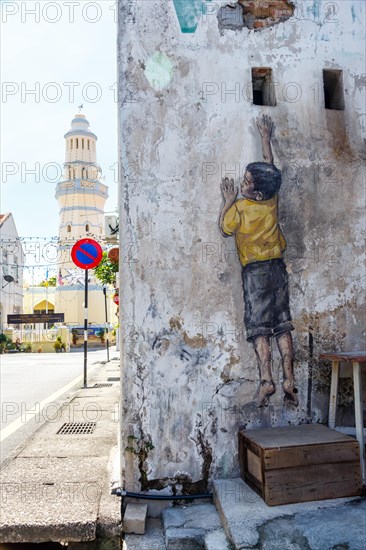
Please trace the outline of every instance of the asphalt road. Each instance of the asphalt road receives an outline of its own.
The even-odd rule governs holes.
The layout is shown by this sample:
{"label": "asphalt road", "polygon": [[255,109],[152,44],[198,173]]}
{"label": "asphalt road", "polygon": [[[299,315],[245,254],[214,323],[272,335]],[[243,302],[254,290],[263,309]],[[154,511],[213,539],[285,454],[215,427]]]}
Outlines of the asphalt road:
{"label": "asphalt road", "polygon": [[[0,423],[0,463],[7,458],[46,420],[48,416],[54,414],[56,407],[77,389],[83,387],[83,351],[66,353],[52,354],[43,353],[39,354],[27,354],[21,353],[0,355],[0,404],[1,408]],[[89,349],[88,354],[88,371],[98,367],[92,366],[107,359],[106,349],[98,350]],[[110,351],[111,358],[117,355],[114,347]]]}

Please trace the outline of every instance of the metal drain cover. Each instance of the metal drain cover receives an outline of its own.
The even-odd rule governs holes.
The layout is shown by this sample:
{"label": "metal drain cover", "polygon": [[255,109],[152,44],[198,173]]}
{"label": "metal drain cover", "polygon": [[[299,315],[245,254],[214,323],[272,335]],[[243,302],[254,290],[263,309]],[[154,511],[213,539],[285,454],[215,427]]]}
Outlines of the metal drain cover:
{"label": "metal drain cover", "polygon": [[110,381],[120,381],[120,377],[108,377],[107,380]]}
{"label": "metal drain cover", "polygon": [[57,434],[62,435],[88,435],[94,432],[96,426],[96,422],[70,422],[65,424],[58,430]]}
{"label": "metal drain cover", "polygon": [[96,388],[111,387],[114,385],[111,383],[97,383],[92,387]]}

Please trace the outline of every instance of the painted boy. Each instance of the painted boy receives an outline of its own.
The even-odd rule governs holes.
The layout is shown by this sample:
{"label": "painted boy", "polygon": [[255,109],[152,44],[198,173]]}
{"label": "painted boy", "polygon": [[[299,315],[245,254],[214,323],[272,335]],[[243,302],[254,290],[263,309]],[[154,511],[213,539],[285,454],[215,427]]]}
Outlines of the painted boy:
{"label": "painted boy", "polygon": [[270,117],[263,115],[262,119],[257,119],[257,126],[261,137],[264,162],[251,163],[247,166],[240,190],[244,198],[237,200],[238,191],[235,187],[234,180],[226,178],[222,180],[221,189],[224,201],[220,214],[219,226],[223,237],[235,236],[238,255],[241,262],[245,309],[244,321],[247,333],[247,340],[253,343],[260,372],[260,383],[258,393],[258,406],[268,406],[269,399],[276,391],[271,372],[272,356],[272,341],[275,337],[280,352],[283,371],[283,389],[285,393],[285,402],[298,406],[297,390],[294,386],[293,361],[292,325],[289,304],[288,277],[283,257],[286,245],[278,220],[278,194],[282,180],[280,171],[274,166],[271,142],[273,123]]}

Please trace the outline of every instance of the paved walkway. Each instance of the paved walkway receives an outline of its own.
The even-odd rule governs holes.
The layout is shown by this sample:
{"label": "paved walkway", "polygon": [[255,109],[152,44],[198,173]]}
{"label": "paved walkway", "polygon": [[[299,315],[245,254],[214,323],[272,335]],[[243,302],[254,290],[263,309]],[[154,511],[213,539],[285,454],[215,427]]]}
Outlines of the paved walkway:
{"label": "paved walkway", "polygon": [[[118,444],[119,420],[119,360],[114,359],[96,368],[88,380],[88,388],[77,390],[72,398],[51,416],[22,448],[18,450],[16,456],[1,471],[0,528],[0,543],[32,542],[93,541],[98,537],[115,541],[117,549],[121,531],[120,498],[110,495],[111,483],[119,483],[119,453]],[[61,428],[66,429],[77,433],[60,433]]]}

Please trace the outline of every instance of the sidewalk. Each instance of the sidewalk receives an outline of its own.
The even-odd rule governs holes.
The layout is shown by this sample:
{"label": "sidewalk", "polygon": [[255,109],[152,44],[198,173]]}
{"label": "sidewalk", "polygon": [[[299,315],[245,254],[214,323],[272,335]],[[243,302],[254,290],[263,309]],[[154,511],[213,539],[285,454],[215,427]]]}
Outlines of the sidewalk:
{"label": "sidewalk", "polygon": [[[120,487],[118,459],[120,455],[118,447],[119,419],[119,359],[113,359],[108,363],[101,363],[89,377],[88,388],[75,391],[75,395],[65,404],[43,425],[3,469],[0,481],[0,543],[16,543],[67,542],[70,550],[102,549],[117,550],[121,545],[121,498],[110,495],[112,483]],[[148,518],[145,535],[126,534],[122,543],[124,550],[240,550],[252,548],[267,550],[364,550],[366,546],[366,500],[357,497],[270,507],[240,479],[213,481],[214,503],[200,502],[167,508],[162,514],[162,519]],[[79,433],[63,434],[58,432],[65,426]]]}
{"label": "sidewalk", "polygon": [[0,543],[49,542],[81,542],[101,540],[108,540],[111,548],[119,548],[121,531],[120,499],[110,494],[112,482],[119,484],[119,451],[118,447],[119,419],[119,361],[111,351],[112,360],[108,363],[102,363],[88,378],[88,388],[77,390],[69,403],[65,404],[50,417],[6,466],[1,473],[0,532]]}

